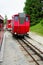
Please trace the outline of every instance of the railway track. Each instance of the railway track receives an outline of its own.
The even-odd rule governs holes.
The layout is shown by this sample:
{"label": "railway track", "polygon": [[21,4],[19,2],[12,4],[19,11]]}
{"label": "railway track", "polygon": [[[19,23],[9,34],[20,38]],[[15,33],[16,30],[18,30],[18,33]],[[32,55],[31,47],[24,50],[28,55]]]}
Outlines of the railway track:
{"label": "railway track", "polygon": [[[28,56],[29,54],[32,59],[33,59],[32,63],[35,62],[35,65],[43,65],[43,53],[38,49],[34,46],[28,41],[26,40],[28,39],[22,38],[19,39],[19,37],[17,40],[19,43],[24,49],[28,54]],[[33,63],[33,65],[34,65],[34,64]]]}
{"label": "railway track", "polygon": [[[43,44],[41,44],[40,42],[37,41],[30,37],[30,36],[28,36],[28,34],[25,36],[25,39],[27,38],[28,39],[28,43],[29,41],[32,41],[30,42],[31,45],[31,42],[34,42],[34,43],[32,43],[34,47],[35,46],[36,49],[39,50],[39,52],[41,52],[43,54]],[[34,44],[34,43],[36,43]]]}
{"label": "railway track", "polygon": [[39,42],[30,37],[28,33],[27,35],[23,36],[26,37],[24,39],[34,47],[42,54],[43,54],[43,44],[42,44]]}
{"label": "railway track", "polygon": [[30,37],[28,33],[27,35],[24,36],[28,38],[29,38],[35,41],[41,45],[43,45],[43,44],[42,44],[31,37]]}
{"label": "railway track", "polygon": [[25,40],[38,50],[42,55],[43,53],[43,45],[35,40],[31,38],[31,37],[26,35],[25,38]]}

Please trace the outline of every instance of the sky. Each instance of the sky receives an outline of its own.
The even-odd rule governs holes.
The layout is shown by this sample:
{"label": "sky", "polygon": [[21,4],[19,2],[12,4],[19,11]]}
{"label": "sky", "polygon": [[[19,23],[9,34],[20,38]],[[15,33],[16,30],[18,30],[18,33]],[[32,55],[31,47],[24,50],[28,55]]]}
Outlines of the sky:
{"label": "sky", "polygon": [[0,0],[0,16],[1,14],[4,18],[6,14],[8,18],[9,20],[12,16],[13,15],[17,13],[23,12],[24,4],[25,0]]}

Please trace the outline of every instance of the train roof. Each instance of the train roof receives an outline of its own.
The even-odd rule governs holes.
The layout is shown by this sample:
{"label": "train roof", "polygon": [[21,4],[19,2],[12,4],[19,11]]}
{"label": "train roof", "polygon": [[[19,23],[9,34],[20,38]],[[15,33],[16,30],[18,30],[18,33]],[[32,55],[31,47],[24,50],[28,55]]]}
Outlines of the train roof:
{"label": "train roof", "polygon": [[30,18],[30,15],[23,13],[17,13],[19,14],[15,14],[11,17],[13,18],[14,16],[18,16],[19,15],[21,17],[29,16]]}
{"label": "train roof", "polygon": [[20,18],[21,17],[25,17],[27,15],[23,13],[19,13]]}

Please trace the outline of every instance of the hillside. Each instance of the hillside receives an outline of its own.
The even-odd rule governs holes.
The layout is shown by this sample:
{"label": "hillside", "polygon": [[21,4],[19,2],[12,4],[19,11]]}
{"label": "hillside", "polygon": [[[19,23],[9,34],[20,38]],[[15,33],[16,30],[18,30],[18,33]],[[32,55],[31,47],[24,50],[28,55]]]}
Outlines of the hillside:
{"label": "hillside", "polygon": [[31,27],[30,26],[30,31],[33,32],[34,32],[42,36],[43,36],[43,27],[40,22],[39,24],[38,22],[38,24]]}

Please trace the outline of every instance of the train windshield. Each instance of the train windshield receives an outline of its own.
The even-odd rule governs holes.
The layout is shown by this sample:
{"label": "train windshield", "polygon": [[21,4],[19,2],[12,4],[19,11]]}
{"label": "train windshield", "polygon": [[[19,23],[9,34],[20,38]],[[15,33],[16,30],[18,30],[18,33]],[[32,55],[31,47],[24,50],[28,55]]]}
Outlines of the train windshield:
{"label": "train windshield", "polygon": [[26,17],[26,21],[30,20],[29,19],[27,15]]}
{"label": "train windshield", "polygon": [[14,19],[16,21],[18,21],[19,17],[17,16],[15,16]]}
{"label": "train windshield", "polygon": [[12,21],[8,21],[9,25],[11,22]]}
{"label": "train windshield", "polygon": [[11,20],[7,20],[7,24],[11,24]]}

